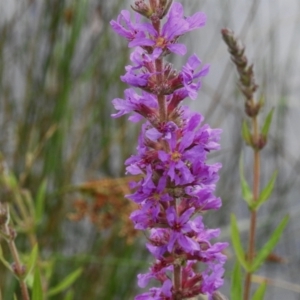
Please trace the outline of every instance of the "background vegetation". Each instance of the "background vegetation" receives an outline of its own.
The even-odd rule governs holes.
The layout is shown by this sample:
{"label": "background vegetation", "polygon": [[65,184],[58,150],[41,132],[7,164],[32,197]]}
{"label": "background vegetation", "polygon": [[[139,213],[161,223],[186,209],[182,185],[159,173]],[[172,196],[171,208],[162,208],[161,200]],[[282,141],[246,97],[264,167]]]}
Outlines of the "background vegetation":
{"label": "background vegetation", "polygon": [[[81,267],[83,271],[76,283],[66,291],[53,295],[50,299],[84,299],[131,299],[136,290],[136,274],[148,266],[142,236],[136,236],[127,220],[128,213],[132,208],[123,198],[123,194],[128,192],[126,179],[118,179],[124,175],[123,161],[135,150],[137,128],[131,127],[125,119],[111,120],[111,98],[122,97],[125,86],[118,80],[128,60],[129,52],[124,42],[112,32],[108,23],[122,9],[129,9],[129,1],[76,0],[0,1],[0,147],[3,169],[14,174],[17,181],[13,188],[1,181],[1,201],[14,201],[16,194],[24,195],[24,191],[31,191],[30,204],[41,200],[43,214],[38,223],[33,225],[31,214],[15,223],[19,234],[16,243],[25,260],[37,239],[39,246],[41,271],[45,290],[55,286],[69,274]],[[282,216],[288,213],[291,217],[290,222],[272,260],[262,269],[261,276],[270,278],[267,299],[300,299],[299,269],[300,265],[300,221],[299,189],[300,147],[298,133],[299,124],[300,40],[300,2],[296,0],[247,1],[243,0],[183,0],[187,15],[200,8],[208,15],[208,23],[204,29],[187,37],[190,53],[195,52],[207,63],[211,63],[211,73],[204,81],[200,98],[192,104],[193,108],[201,112],[211,126],[223,128],[222,150],[213,159],[223,163],[218,193],[223,199],[223,209],[206,217],[209,227],[223,227],[222,239],[229,240],[228,225],[231,210],[238,215],[241,228],[248,230],[247,210],[240,198],[238,163],[240,152],[244,151],[246,176],[251,173],[250,151],[244,147],[240,134],[243,115],[243,101],[235,83],[236,75],[220,35],[220,28],[229,26],[246,42],[248,57],[255,65],[256,77],[266,101],[266,111],[275,106],[275,118],[268,146],[262,153],[262,176],[264,185],[275,167],[279,172],[275,193],[260,215],[258,246],[264,243],[264,237],[271,232]],[[1,263],[0,268],[0,287],[3,299],[12,299],[19,289],[17,282]],[[226,278],[230,278],[232,254],[230,250]],[[2,239],[3,256],[10,260],[7,247]],[[39,196],[45,185],[44,202]],[[16,209],[15,217],[21,213]],[[227,284],[222,291],[227,292]]]}

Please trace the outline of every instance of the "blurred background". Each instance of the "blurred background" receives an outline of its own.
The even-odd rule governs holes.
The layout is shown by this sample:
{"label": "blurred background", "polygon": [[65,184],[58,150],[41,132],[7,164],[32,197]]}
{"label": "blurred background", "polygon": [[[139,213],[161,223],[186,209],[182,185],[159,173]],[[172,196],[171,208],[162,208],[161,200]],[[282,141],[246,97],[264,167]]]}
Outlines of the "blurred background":
{"label": "blurred background", "polygon": [[[143,246],[145,238],[134,231],[127,217],[133,208],[123,197],[128,191],[123,162],[135,149],[138,126],[130,125],[126,118],[114,120],[109,116],[113,111],[111,100],[116,97],[123,97],[123,91],[126,87],[119,78],[128,62],[129,51],[125,42],[110,29],[109,21],[116,18],[121,9],[129,9],[130,1],[112,0],[0,0],[0,151],[7,167],[18,178],[18,189],[30,191],[34,202],[42,185],[46,186],[44,214],[33,233],[39,244],[41,258],[45,264],[51,264],[51,272],[45,267],[43,273],[48,286],[55,286],[76,268],[83,267],[83,273],[70,290],[71,299],[101,299],[115,300],[132,299],[136,292],[136,274],[148,269],[150,258]],[[182,0],[187,16],[200,9],[207,14],[207,26],[182,38],[188,45],[188,54],[196,53],[204,62],[211,65],[210,73],[203,81],[203,87],[196,102],[189,101],[194,110],[202,113],[209,125],[223,129],[222,150],[212,155],[211,160],[223,163],[217,194],[223,198],[223,206],[219,211],[210,213],[205,217],[209,227],[222,227],[222,240],[229,240],[229,218],[233,211],[238,217],[244,242],[247,238],[249,214],[240,194],[238,164],[240,153],[244,153],[246,179],[251,183],[252,163],[251,149],[244,146],[240,134],[244,111],[244,100],[237,87],[237,75],[220,34],[221,27],[231,28],[244,42],[248,59],[254,64],[256,81],[259,85],[257,96],[264,95],[266,104],[263,112],[265,116],[273,106],[275,110],[268,146],[262,151],[262,187],[266,184],[276,168],[279,173],[275,190],[270,201],[260,210],[257,247],[262,246],[284,215],[290,214],[290,222],[272,257],[257,274],[271,279],[266,299],[300,300],[300,200],[300,144],[299,140],[300,50],[300,0]],[[19,290],[17,283],[3,265],[0,265],[0,288],[4,299],[12,299],[13,293]],[[22,233],[22,221],[16,243],[21,252],[29,252],[35,241],[26,230]],[[234,255],[229,248],[225,284],[222,290],[227,295]],[[179,69],[189,56],[181,58],[169,56]],[[48,298],[64,300],[64,294],[60,293]],[[8,193],[2,187],[1,196],[5,201]],[[8,251],[1,241],[4,253]]]}

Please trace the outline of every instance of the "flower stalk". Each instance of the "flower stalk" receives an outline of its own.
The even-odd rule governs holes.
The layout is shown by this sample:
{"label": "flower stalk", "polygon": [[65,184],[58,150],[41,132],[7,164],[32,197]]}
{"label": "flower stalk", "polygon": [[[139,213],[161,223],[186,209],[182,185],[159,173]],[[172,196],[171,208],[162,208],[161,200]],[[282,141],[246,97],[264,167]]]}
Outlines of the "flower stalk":
{"label": "flower stalk", "polygon": [[[142,179],[130,185],[135,192],[126,196],[139,205],[139,209],[132,213],[130,217],[136,229],[148,232],[146,246],[155,259],[148,273],[138,275],[138,285],[143,289],[152,279],[159,283],[159,287],[150,288],[149,292],[138,295],[135,300],[159,299],[172,300],[181,300],[205,294],[211,300],[223,282],[223,268],[226,258],[221,252],[228,243],[218,243],[212,244],[210,240],[218,236],[219,230],[210,230],[205,227],[201,215],[206,211],[220,208],[221,200],[214,193],[220,167],[219,163],[208,165],[206,161],[209,152],[219,149],[220,129],[211,129],[207,124],[201,125],[204,119],[200,114],[190,111],[188,107],[182,105],[182,101],[187,97],[196,100],[201,84],[201,80],[208,72],[209,66],[203,65],[197,55],[193,54],[179,72],[165,59],[171,52],[183,56],[186,52],[186,46],[178,42],[181,36],[205,25],[206,16],[200,12],[185,18],[181,3],[165,0],[152,0],[148,2],[139,0],[132,7],[135,12],[135,22],[131,21],[130,11],[123,10],[116,20],[111,21],[112,28],[121,36],[127,39],[130,48],[135,48],[130,57],[132,64],[126,67],[126,74],[120,77],[122,81],[133,87],[125,90],[125,99],[116,98],[112,101],[117,113],[111,115],[116,118],[130,113],[129,120],[133,122],[144,120],[138,141],[137,152],[125,161],[127,173],[134,175],[142,174]],[[202,264],[202,271],[198,271],[198,264]],[[140,16],[146,17],[146,23]],[[139,94],[135,88],[140,88]]]}
{"label": "flower stalk", "polygon": [[[246,122],[243,123],[242,132],[243,137],[247,145],[251,147],[253,151],[253,185],[251,191],[241,172],[243,196],[248,205],[251,214],[250,219],[249,230],[248,249],[246,257],[247,261],[243,261],[243,257],[239,259],[240,264],[243,265],[246,271],[243,294],[243,300],[250,300],[252,275],[275,246],[281,235],[287,222],[287,217],[282,221],[269,240],[256,256],[255,241],[257,217],[257,211],[262,204],[270,197],[274,184],[276,176],[276,172],[272,177],[268,184],[260,195],[260,152],[266,146],[269,128],[272,120],[273,110],[271,110],[265,120],[261,130],[258,121],[258,115],[264,103],[263,99],[256,101],[254,95],[258,87],[255,82],[253,69],[253,65],[249,65],[247,57],[244,54],[245,48],[229,29],[222,29],[221,33],[231,55],[231,59],[236,66],[239,76],[239,87],[245,98],[245,113],[251,120],[251,128],[249,128]],[[236,229],[234,234],[239,235]],[[235,252],[239,251],[235,246]],[[240,252],[240,257],[244,255]],[[241,244],[238,248],[242,249]],[[234,238],[237,245],[237,239]]]}
{"label": "flower stalk", "polygon": [[18,279],[20,284],[21,292],[22,296],[22,300],[30,300],[27,286],[24,279],[24,276],[26,272],[25,266],[23,266],[20,260],[17,248],[14,241],[16,237],[16,233],[14,229],[9,226],[10,216],[8,203],[0,203],[0,232],[7,242],[14,262],[11,267],[14,274]]}
{"label": "flower stalk", "polygon": [[[221,31],[223,39],[227,45],[231,55],[231,59],[236,66],[239,76],[239,87],[245,98],[245,113],[251,118],[252,130],[251,141],[250,145],[253,150],[253,186],[252,190],[253,198],[253,203],[257,202],[259,195],[260,169],[260,152],[261,148],[257,147],[260,135],[259,130],[258,120],[257,116],[261,107],[261,103],[254,101],[254,94],[258,87],[255,82],[253,69],[253,65],[249,65],[247,57],[244,54],[245,48],[229,29],[224,29]],[[247,259],[251,266],[255,256],[255,241],[257,217],[257,213],[255,209],[250,210],[251,217],[250,215],[249,234]],[[248,271],[245,278],[243,299],[248,300],[250,296],[252,271]]]}

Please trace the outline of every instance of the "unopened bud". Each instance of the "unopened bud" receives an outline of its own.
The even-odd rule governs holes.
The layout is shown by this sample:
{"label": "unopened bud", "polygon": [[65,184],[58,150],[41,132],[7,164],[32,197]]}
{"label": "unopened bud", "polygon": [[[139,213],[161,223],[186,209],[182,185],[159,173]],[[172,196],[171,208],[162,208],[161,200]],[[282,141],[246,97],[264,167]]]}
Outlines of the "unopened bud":
{"label": "unopened bud", "polygon": [[155,10],[156,12],[157,6],[157,0],[149,0],[150,6],[154,12]]}
{"label": "unopened bud", "polygon": [[7,228],[9,229],[9,236],[10,240],[14,240],[17,236],[17,234],[16,230],[11,227]]}
{"label": "unopened bud", "polygon": [[150,18],[151,17],[153,13],[153,9],[146,4],[144,0],[137,0],[136,2],[135,0],[134,6],[131,6],[132,9],[138,13],[146,17],[146,18]]}
{"label": "unopened bud", "polygon": [[262,150],[265,146],[267,142],[267,137],[261,134],[260,134],[259,138],[255,141],[252,142],[253,148],[257,149],[258,150]]}
{"label": "unopened bud", "polygon": [[18,267],[18,266],[15,262],[11,264],[12,269],[14,273],[18,278],[23,277],[26,273],[26,266],[24,265],[22,265]]}
{"label": "unopened bud", "polygon": [[172,4],[173,0],[160,0],[159,6],[160,12],[159,18],[161,19],[166,16]]}
{"label": "unopened bud", "polygon": [[261,106],[261,104],[259,103],[255,103],[252,99],[250,100],[248,99],[245,103],[245,111],[248,116],[252,118],[253,117],[257,116],[260,110]]}
{"label": "unopened bud", "polygon": [[[253,65],[249,65],[248,60],[244,53],[245,52],[245,48],[239,40],[237,39],[232,31],[226,28],[221,30],[223,39],[227,45],[230,55],[231,53],[231,58],[233,62],[236,66],[240,77],[239,82],[239,87],[246,98],[246,101],[253,99],[254,94],[258,87],[255,82],[253,67]],[[247,112],[247,106],[246,109],[246,113],[250,116],[257,115],[258,111],[256,112],[252,110],[250,113],[251,115]],[[253,109],[253,107],[250,108]],[[258,109],[259,111],[259,106]]]}

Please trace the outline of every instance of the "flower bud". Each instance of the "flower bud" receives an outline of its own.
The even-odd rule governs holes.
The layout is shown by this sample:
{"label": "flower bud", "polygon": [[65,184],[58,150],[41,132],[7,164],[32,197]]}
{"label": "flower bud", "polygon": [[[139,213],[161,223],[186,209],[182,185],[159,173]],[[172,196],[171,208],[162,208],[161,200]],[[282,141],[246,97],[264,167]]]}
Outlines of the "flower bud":
{"label": "flower bud", "polygon": [[133,7],[131,4],[131,8],[138,13],[146,17],[146,18],[150,18],[151,17],[153,13],[153,9],[146,4],[144,0],[136,0]]}
{"label": "flower bud", "polygon": [[18,278],[23,277],[26,273],[26,267],[25,265],[21,265],[19,268],[15,262],[13,262],[11,266],[14,273]]}
{"label": "flower bud", "polygon": [[261,107],[260,103],[255,103],[252,99],[248,99],[245,103],[245,110],[246,114],[250,117],[254,117],[257,116],[259,112]]}
{"label": "flower bud", "polygon": [[159,9],[161,13],[159,14],[159,18],[161,19],[165,17],[167,14],[172,4],[173,0],[160,0],[159,5]]}

